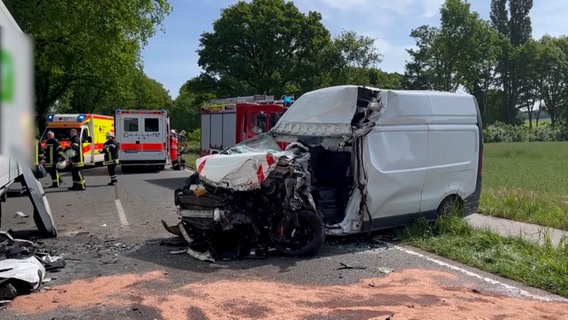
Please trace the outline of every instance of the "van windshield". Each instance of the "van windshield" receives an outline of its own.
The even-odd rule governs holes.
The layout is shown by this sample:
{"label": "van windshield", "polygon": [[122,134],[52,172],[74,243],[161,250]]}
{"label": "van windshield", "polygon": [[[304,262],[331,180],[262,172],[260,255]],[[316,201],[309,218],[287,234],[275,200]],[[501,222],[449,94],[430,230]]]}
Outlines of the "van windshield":
{"label": "van windshield", "polygon": [[[47,132],[51,130],[54,134],[55,138],[59,141],[69,141],[70,139],[70,130],[73,129],[73,128],[48,128],[42,137],[42,141],[47,139]],[[78,128],[74,128],[75,129],[79,132],[80,132],[80,128],[76,127]]]}

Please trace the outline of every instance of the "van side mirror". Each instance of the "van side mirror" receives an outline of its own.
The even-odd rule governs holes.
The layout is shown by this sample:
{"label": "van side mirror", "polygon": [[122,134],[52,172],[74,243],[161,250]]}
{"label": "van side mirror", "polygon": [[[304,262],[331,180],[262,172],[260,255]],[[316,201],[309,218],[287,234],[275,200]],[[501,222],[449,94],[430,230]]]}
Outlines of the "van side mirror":
{"label": "van side mirror", "polygon": [[84,144],[86,142],[90,143],[92,142],[92,138],[90,136],[86,136],[83,140]]}

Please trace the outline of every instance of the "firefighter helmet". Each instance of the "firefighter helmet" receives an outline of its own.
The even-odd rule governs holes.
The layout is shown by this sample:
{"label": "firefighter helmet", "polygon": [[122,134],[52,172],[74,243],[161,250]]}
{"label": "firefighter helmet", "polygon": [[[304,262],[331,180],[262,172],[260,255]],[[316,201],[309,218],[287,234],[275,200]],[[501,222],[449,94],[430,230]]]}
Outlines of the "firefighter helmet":
{"label": "firefighter helmet", "polygon": [[68,150],[64,152],[66,158],[69,159],[70,159],[76,156],[77,154],[77,152],[75,150],[71,149]]}
{"label": "firefighter helmet", "polygon": [[67,165],[67,160],[61,160],[63,161],[59,161],[56,165],[57,170],[62,170],[66,169]]}
{"label": "firefighter helmet", "polygon": [[175,134],[175,130],[173,129],[171,129],[170,132],[171,134]]}
{"label": "firefighter helmet", "polygon": [[107,132],[106,136],[107,138],[111,137],[115,137],[114,136],[113,132],[109,131],[110,132]]}

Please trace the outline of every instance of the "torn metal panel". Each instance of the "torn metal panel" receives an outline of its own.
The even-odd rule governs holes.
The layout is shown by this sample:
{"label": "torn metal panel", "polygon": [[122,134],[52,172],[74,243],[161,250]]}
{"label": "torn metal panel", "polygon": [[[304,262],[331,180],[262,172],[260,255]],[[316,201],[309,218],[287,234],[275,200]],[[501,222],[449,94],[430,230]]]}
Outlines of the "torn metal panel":
{"label": "torn metal panel", "polygon": [[272,130],[275,133],[284,135],[289,134],[299,136],[351,136],[351,121],[356,111],[356,105],[358,90],[358,86],[338,86],[313,91],[306,93],[293,103],[289,110],[287,110]]}
{"label": "torn metal panel", "polygon": [[8,281],[15,280],[21,281],[27,283],[32,291],[40,288],[42,284],[42,281],[45,275],[46,271],[42,263],[35,257],[33,256],[23,259],[10,259],[0,260],[0,285]]}
{"label": "torn metal panel", "polygon": [[319,89],[302,95],[282,117],[272,130],[274,134],[315,137],[340,137],[347,141],[367,133],[374,124],[370,119],[381,113],[384,108],[379,96],[380,89],[349,85]]}

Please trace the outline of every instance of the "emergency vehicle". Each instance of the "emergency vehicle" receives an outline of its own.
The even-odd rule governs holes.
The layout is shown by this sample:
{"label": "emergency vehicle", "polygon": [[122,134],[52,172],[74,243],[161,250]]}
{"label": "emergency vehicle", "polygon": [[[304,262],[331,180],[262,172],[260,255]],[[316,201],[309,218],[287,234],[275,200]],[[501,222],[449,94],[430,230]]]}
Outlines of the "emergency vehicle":
{"label": "emergency vehicle", "polygon": [[47,128],[42,138],[42,145],[45,146],[46,136],[47,131],[54,132],[55,137],[61,144],[63,148],[70,147],[70,129],[76,129],[81,142],[84,156],[85,165],[102,165],[104,161],[104,154],[100,152],[106,140],[106,133],[110,131],[114,132],[114,117],[95,114],[50,114],[47,118]]}
{"label": "emergency vehicle", "polygon": [[256,95],[250,96],[219,99],[212,100],[210,104],[206,105],[201,108],[201,139],[200,152],[201,156],[218,153],[223,150],[254,136],[270,130],[286,110],[293,100],[291,96],[285,96],[280,100],[275,100],[273,96]]}
{"label": "emergency vehicle", "polygon": [[164,169],[168,159],[169,138],[169,118],[165,109],[159,110],[124,110],[118,109],[115,113],[116,130],[115,137],[119,145],[119,159],[123,172],[134,166],[149,166],[160,170]]}

